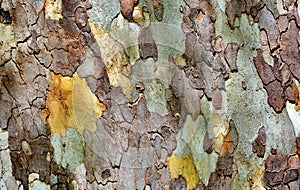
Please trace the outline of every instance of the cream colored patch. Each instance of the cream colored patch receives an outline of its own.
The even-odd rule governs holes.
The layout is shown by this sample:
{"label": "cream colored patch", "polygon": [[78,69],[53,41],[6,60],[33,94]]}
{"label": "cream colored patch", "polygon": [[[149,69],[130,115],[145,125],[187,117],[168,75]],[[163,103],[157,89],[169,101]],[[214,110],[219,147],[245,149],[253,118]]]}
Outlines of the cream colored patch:
{"label": "cream colored patch", "polygon": [[300,0],[297,1],[298,13],[299,18],[300,16],[300,7],[299,3],[300,5]]}
{"label": "cream colored patch", "polygon": [[46,0],[45,5],[45,13],[46,19],[59,20],[61,17],[62,19],[62,13],[61,15],[62,9],[62,0]]}
{"label": "cream colored patch", "polygon": [[264,174],[264,167],[257,167],[254,172],[250,175],[249,173],[248,177],[248,181],[250,181],[250,188],[254,190],[265,190],[263,180],[262,182],[262,177]]}
{"label": "cream colored patch", "polygon": [[199,177],[196,169],[194,165],[193,157],[191,154],[187,156],[177,157],[175,152],[173,152],[172,156],[167,159],[167,164],[171,174],[171,178],[178,178],[180,175],[184,177],[186,181],[187,189],[188,190],[194,189],[196,186],[199,180]]}
{"label": "cream colored patch", "polygon": [[[300,85],[298,81],[297,80],[293,80],[292,87],[294,90],[294,95],[297,95],[298,97],[298,102],[296,102],[296,105],[291,103],[287,101],[286,104],[286,108],[288,115],[290,119],[293,124],[295,132],[295,135],[298,136],[300,135],[300,104],[299,95]],[[295,92],[295,90],[296,90],[298,91]]]}
{"label": "cream colored patch", "polygon": [[208,130],[211,134],[212,131],[214,135],[214,144],[213,146],[215,151],[219,153],[220,153],[224,142],[224,137],[228,134],[229,130],[229,125],[227,121],[223,118],[221,111],[216,110],[212,110],[212,120],[210,121]]}
{"label": "cream colored patch", "polygon": [[3,42],[2,49],[7,50],[8,50],[12,47],[15,47],[16,43],[14,39],[14,34],[13,27],[12,25],[8,25],[0,23],[0,42]]}
{"label": "cream colored patch", "polygon": [[296,110],[295,109],[295,105],[290,103],[287,100],[286,106],[287,112],[291,121],[293,124],[296,136],[300,135],[300,112]]}
{"label": "cream colored patch", "polygon": [[31,173],[28,177],[28,182],[31,183],[36,180],[39,180],[39,174],[35,173]]}
{"label": "cream colored patch", "polygon": [[287,12],[283,7],[283,0],[277,0],[277,9],[280,15],[283,15],[287,13]]}
{"label": "cream colored patch", "polygon": [[102,59],[106,67],[108,75],[110,80],[110,84],[114,86],[120,86],[122,87],[125,94],[128,95],[132,92],[132,88],[133,89],[127,76],[129,76],[131,72],[131,68],[129,60],[121,44],[120,44],[111,37],[107,31],[101,28],[98,24],[94,22],[90,22],[91,30],[94,35],[97,42],[101,50],[101,53]]}
{"label": "cream colored patch", "polygon": [[51,133],[56,133],[62,136],[66,135],[65,134],[65,128],[70,127],[76,129],[81,135],[84,129],[88,129],[92,131],[96,131],[96,121],[102,114],[105,109],[105,107],[91,91],[87,84],[86,80],[79,77],[76,72],[72,77],[64,77],[60,75],[57,75],[52,72],[50,74],[52,80],[50,81],[49,88],[49,92],[47,98],[46,105],[49,112],[49,116],[47,119],[48,124],[50,125]]}

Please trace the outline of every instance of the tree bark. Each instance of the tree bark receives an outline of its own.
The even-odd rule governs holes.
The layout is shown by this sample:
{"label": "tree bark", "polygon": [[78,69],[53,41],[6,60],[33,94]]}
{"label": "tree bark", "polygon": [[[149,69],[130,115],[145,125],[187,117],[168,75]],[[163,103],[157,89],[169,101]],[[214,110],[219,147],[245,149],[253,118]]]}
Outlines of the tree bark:
{"label": "tree bark", "polygon": [[298,0],[175,0],[21,0],[0,0],[0,173],[0,189],[123,189],[128,190],[189,189],[300,189],[300,101],[299,97],[300,79],[300,9]]}

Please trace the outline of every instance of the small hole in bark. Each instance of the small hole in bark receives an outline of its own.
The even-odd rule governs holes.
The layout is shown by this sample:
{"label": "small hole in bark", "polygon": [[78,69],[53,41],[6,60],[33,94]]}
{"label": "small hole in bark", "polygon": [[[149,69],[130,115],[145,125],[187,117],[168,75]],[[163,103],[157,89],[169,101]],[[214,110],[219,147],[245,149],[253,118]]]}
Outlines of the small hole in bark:
{"label": "small hole in bark", "polygon": [[245,81],[242,81],[242,86],[243,90],[246,90],[247,89],[247,85]]}
{"label": "small hole in bark", "polygon": [[276,155],[277,153],[277,149],[272,148],[271,151],[272,156],[273,155]]}
{"label": "small hole in bark", "polygon": [[111,176],[110,170],[108,169],[106,169],[102,172],[101,177],[104,179],[106,179]]}
{"label": "small hole in bark", "polygon": [[0,22],[4,24],[11,24],[12,22],[12,18],[9,12],[10,11],[3,10],[5,9],[0,8]]}

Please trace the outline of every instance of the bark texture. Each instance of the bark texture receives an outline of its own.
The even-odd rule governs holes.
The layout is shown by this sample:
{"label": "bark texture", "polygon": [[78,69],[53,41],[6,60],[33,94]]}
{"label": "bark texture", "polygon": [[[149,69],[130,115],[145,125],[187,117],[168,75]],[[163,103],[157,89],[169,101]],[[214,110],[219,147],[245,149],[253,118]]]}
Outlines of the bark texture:
{"label": "bark texture", "polygon": [[122,189],[126,190],[193,189],[284,189],[295,190],[300,188],[300,101],[299,97],[300,79],[300,9],[299,0],[103,0],[0,0],[0,189]]}

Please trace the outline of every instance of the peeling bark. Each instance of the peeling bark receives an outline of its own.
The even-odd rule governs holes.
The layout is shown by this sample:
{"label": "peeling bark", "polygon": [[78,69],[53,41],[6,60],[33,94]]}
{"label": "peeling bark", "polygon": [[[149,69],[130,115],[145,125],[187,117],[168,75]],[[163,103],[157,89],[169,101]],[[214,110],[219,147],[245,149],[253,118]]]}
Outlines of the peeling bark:
{"label": "peeling bark", "polygon": [[299,171],[300,165],[299,156],[300,148],[299,109],[300,68],[299,1],[291,0],[273,1],[243,0],[220,1],[198,0],[172,1],[168,0],[110,0],[97,1],[93,0],[32,0],[16,1],[2,0],[0,4],[0,171],[0,187],[7,189],[188,189],[299,189],[300,183]]}

